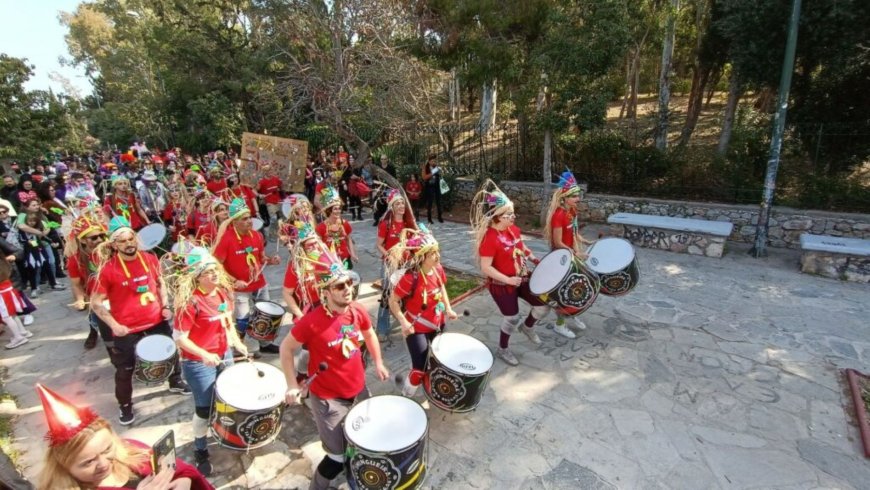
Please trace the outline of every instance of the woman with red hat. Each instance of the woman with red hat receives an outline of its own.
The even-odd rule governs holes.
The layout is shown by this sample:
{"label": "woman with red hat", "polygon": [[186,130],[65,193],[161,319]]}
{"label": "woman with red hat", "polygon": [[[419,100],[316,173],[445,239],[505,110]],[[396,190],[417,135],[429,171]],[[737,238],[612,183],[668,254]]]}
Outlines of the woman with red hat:
{"label": "woman with red hat", "polygon": [[155,475],[152,470],[150,448],[141,442],[130,439],[121,439],[113,430],[109,422],[98,415],[91,409],[77,407],[56,393],[37,383],[36,388],[41,400],[48,427],[46,436],[49,446],[46,452],[44,466],[38,487],[41,490],[68,489],[88,489],[107,490],[132,488],[154,490],[210,490],[214,488],[197,469],[177,458],[175,470],[163,469]]}

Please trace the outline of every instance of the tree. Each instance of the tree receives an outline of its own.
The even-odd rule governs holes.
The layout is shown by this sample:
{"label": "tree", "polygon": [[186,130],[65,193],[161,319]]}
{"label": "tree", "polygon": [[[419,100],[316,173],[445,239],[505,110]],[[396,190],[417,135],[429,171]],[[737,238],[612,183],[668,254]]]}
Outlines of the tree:
{"label": "tree", "polygon": [[670,84],[670,78],[672,67],[672,59],[674,48],[674,41],[676,29],[676,19],[680,6],[680,0],[670,0],[671,4],[668,10],[662,52],[661,70],[659,80],[659,103],[658,120],[656,128],[656,147],[660,150],[664,151],[667,147],[668,140],[669,116]]}

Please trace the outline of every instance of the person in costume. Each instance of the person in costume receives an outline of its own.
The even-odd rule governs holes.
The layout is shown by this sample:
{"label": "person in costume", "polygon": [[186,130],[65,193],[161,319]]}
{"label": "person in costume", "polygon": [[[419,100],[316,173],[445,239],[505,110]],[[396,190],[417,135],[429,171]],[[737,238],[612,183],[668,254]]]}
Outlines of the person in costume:
{"label": "person in costume", "polygon": [[208,180],[206,187],[208,191],[215,195],[219,195],[227,189],[227,182],[224,176],[222,169],[217,166],[209,168],[208,175]]}
{"label": "person in costume", "polygon": [[211,220],[210,211],[210,206],[213,201],[211,194],[206,191],[201,191],[196,193],[192,202],[190,211],[188,215],[186,226],[187,226],[187,235],[190,237],[195,237],[201,228],[208,226]]}
{"label": "person in costume", "polygon": [[209,477],[212,470],[207,447],[208,426],[213,408],[215,383],[221,367],[232,363],[233,355],[230,347],[234,347],[242,356],[247,356],[247,349],[233,325],[233,281],[218,262],[206,249],[197,247],[184,256],[185,267],[180,273],[173,291],[175,310],[174,335],[182,357],[181,365],[184,376],[193,391],[194,413],[192,424],[194,437],[195,463],[200,472]]}
{"label": "person in costume", "polygon": [[[412,370],[422,373],[426,368],[430,343],[439,332],[443,330],[447,319],[455,319],[459,317],[451,306],[446,287],[446,275],[440,263],[439,245],[430,231],[421,224],[419,231],[405,230],[399,243],[390,249],[388,260],[388,274],[392,275],[394,271],[404,271],[398,281],[393,287],[389,300],[390,311],[398,320],[411,358]],[[418,385],[412,382],[413,377],[410,371],[404,381],[402,392],[404,396],[411,397],[416,393]]]}
{"label": "person in costume", "polygon": [[135,232],[151,222],[145,212],[141,207],[135,193],[131,190],[130,181],[127,177],[116,176],[111,179],[112,194],[106,196],[105,203],[105,212],[112,217],[121,217],[128,221]]}
{"label": "person in costume", "polygon": [[316,227],[316,231],[320,238],[325,244],[333,249],[344,262],[347,269],[352,271],[354,262],[359,260],[357,256],[353,240],[351,236],[352,227],[348,221],[343,219],[341,215],[342,202],[336,189],[329,185],[323,186],[318,194],[325,219]]}
{"label": "person in costume", "polygon": [[[357,399],[368,396],[361,347],[364,341],[374,362],[376,374],[380,380],[389,379],[389,372],[383,362],[377,337],[372,331],[370,319],[364,307],[352,300],[352,281],[341,261],[333,252],[326,251],[318,258],[316,266],[317,284],[323,303],[299,319],[281,344],[280,357],[288,388],[285,399],[288,404],[298,404],[303,391],[308,391],[311,410],[326,455],[318,465],[309,488],[318,490],[329,488],[330,482],[342,472],[346,443],[342,428],[342,421]],[[316,379],[308,378],[311,382],[298,383],[293,354],[304,344],[309,352],[308,373],[317,373]],[[328,367],[324,370],[319,369],[323,362]]]}
{"label": "person in costume", "polygon": [[[234,199],[229,205],[229,218],[221,224],[212,251],[216,259],[223,264],[228,274],[234,279],[236,327],[240,338],[244,339],[247,330],[253,302],[258,299],[269,300],[269,293],[263,270],[266,265],[275,265],[281,263],[278,256],[270,257],[265,254],[265,245],[262,235],[253,230],[250,210],[243,199]],[[279,346],[265,342],[260,342],[260,352],[276,354]]]}
{"label": "person in costume", "polygon": [[139,201],[144,212],[150,222],[154,222],[158,221],[167,204],[167,189],[162,183],[158,181],[157,175],[151,170],[143,172],[141,179],[142,184],[138,190],[139,194]]}
{"label": "person in costume", "polygon": [[[489,291],[503,317],[500,339],[496,355],[508,364],[514,366],[520,363],[509,348],[510,337],[517,328],[535,345],[540,345],[542,341],[533,328],[538,321],[546,316],[550,308],[529,290],[528,280],[531,274],[526,261],[539,262],[532,252],[524,245],[521,235],[521,231],[514,223],[516,216],[512,202],[491,180],[487,180],[472,201],[471,214],[471,224],[475,234],[474,249],[481,271],[486,278]],[[519,313],[519,301],[520,297],[532,307],[524,322]]]}
{"label": "person in costume", "polygon": [[263,164],[264,176],[258,181],[257,188],[258,194],[262,197],[267,212],[262,216],[265,226],[269,226],[274,218],[276,223],[281,217],[279,213],[282,199],[283,183],[277,174],[274,168],[269,164]]}
{"label": "person in costume", "polygon": [[[109,222],[109,240],[98,246],[96,250],[98,275],[90,306],[101,321],[101,330],[112,364],[115,368],[115,395],[120,407],[119,421],[123,425],[130,425],[135,419],[132,403],[132,378],[135,365],[135,347],[139,340],[149,335],[163,335],[172,337],[172,330],[168,321],[172,315],[159,261],[155,254],[141,250],[138,237],[124,217],[115,216]],[[181,377],[181,370],[176,361],[173,374],[169,378],[169,391],[189,395],[190,389]],[[108,301],[108,309],[103,301]]]}
{"label": "person in costume", "polygon": [[[92,208],[90,211],[85,211],[73,222],[72,229],[68,238],[64,252],[67,259],[67,268],[74,300],[73,307],[79,311],[86,309],[95,287],[97,274],[95,250],[106,239],[107,227],[104,222],[104,216],[101,211]],[[85,349],[91,349],[96,346],[99,330],[96,313],[89,311],[89,334],[84,344]]]}
{"label": "person in costume", "polygon": [[386,195],[388,210],[378,225],[376,246],[381,255],[382,261],[382,286],[384,293],[379,310],[377,320],[377,333],[385,341],[389,339],[390,323],[390,313],[388,308],[389,278],[386,274],[385,262],[389,254],[390,249],[400,241],[403,230],[408,229],[416,230],[417,226],[412,212],[407,206],[407,200],[399,189],[391,189]]}
{"label": "person in costume", "polygon": [[313,230],[317,225],[312,206],[307,197],[301,194],[292,194],[285,199],[284,209],[287,209],[285,220],[281,221],[278,228],[278,239],[280,243],[292,249],[295,244],[297,239],[298,223],[306,223],[310,225]]}
{"label": "person in costume", "polygon": [[213,198],[210,203],[209,210],[212,217],[207,225],[200,227],[196,233],[195,240],[205,247],[210,248],[215,242],[218,232],[221,223],[229,217],[229,207],[226,202],[218,198]]}
{"label": "person in costume", "polygon": [[12,337],[4,347],[8,349],[14,349],[28,342],[32,334],[25,326],[19,316],[28,315],[37,309],[29,301],[14,285],[12,279],[14,272],[12,266],[16,261],[16,253],[22,253],[11,243],[0,237],[0,251],[2,255],[0,259],[0,320],[9,331]]}
{"label": "person in costume", "polygon": [[244,200],[248,206],[252,217],[258,217],[258,210],[256,194],[250,186],[240,183],[240,179],[238,175],[234,173],[227,176],[226,180],[227,186],[222,193],[223,199],[227,202],[232,202],[235,198],[240,198]]}
{"label": "person in costume", "polygon": [[321,256],[329,251],[328,247],[322,242],[310,223],[300,221],[295,223],[295,234],[297,238],[291,251],[284,279],[282,294],[288,311],[292,316],[294,321],[300,319],[307,313],[320,305],[321,301],[315,272]]}
{"label": "person in costume", "polygon": [[41,401],[48,428],[45,438],[48,445],[44,459],[44,465],[37,488],[41,490],[70,490],[89,489],[102,490],[129,489],[152,490],[210,490],[214,488],[198,470],[177,457],[175,469],[163,468],[156,475],[152,473],[150,447],[140,441],[120,438],[114,431],[110,423],[88,407],[79,407],[38,383],[36,389]]}
{"label": "person in costume", "polygon": [[176,184],[170,186],[168,190],[168,198],[167,203],[162,212],[161,218],[171,236],[172,243],[177,242],[179,237],[186,234],[187,211],[188,207],[186,196],[186,189],[181,185]]}
{"label": "person in costume", "polygon": [[[577,207],[582,197],[582,191],[571,171],[566,170],[560,177],[559,187],[554,193],[548,209],[545,231],[545,236],[552,250],[563,248],[569,250],[580,259],[586,260],[585,245],[592,243],[584,239],[580,233],[580,226]],[[566,317],[557,314],[557,318],[553,331],[570,339],[577,337],[566,325]],[[586,330],[586,326],[579,316],[573,316],[574,327],[578,330]]]}

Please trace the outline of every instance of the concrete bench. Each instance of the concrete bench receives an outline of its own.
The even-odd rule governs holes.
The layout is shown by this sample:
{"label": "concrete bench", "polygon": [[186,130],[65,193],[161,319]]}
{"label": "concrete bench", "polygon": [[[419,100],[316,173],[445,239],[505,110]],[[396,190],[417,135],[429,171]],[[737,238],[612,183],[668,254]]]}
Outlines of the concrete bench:
{"label": "concrete bench", "polygon": [[608,217],[608,223],[612,225],[621,225],[623,229],[623,237],[638,246],[711,257],[721,257],[724,251],[725,242],[732,231],[734,225],[729,222],[626,213],[617,213]]}
{"label": "concrete bench", "polygon": [[806,233],[800,235],[800,241],[803,252],[801,259],[801,272],[808,273],[844,280],[866,283],[870,283],[870,240],[822,235],[814,235]]}

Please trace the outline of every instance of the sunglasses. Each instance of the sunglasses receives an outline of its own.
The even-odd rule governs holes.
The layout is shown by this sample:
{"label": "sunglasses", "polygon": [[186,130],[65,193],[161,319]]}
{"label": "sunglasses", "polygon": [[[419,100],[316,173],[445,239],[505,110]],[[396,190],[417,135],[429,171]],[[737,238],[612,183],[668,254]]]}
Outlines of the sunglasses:
{"label": "sunglasses", "polygon": [[105,240],[106,239],[106,235],[104,234],[97,234],[99,235],[94,235],[86,237],[86,239],[93,241],[101,240]]}
{"label": "sunglasses", "polygon": [[343,291],[353,286],[352,281],[348,280],[347,280],[330,286],[331,289],[337,291]]}

